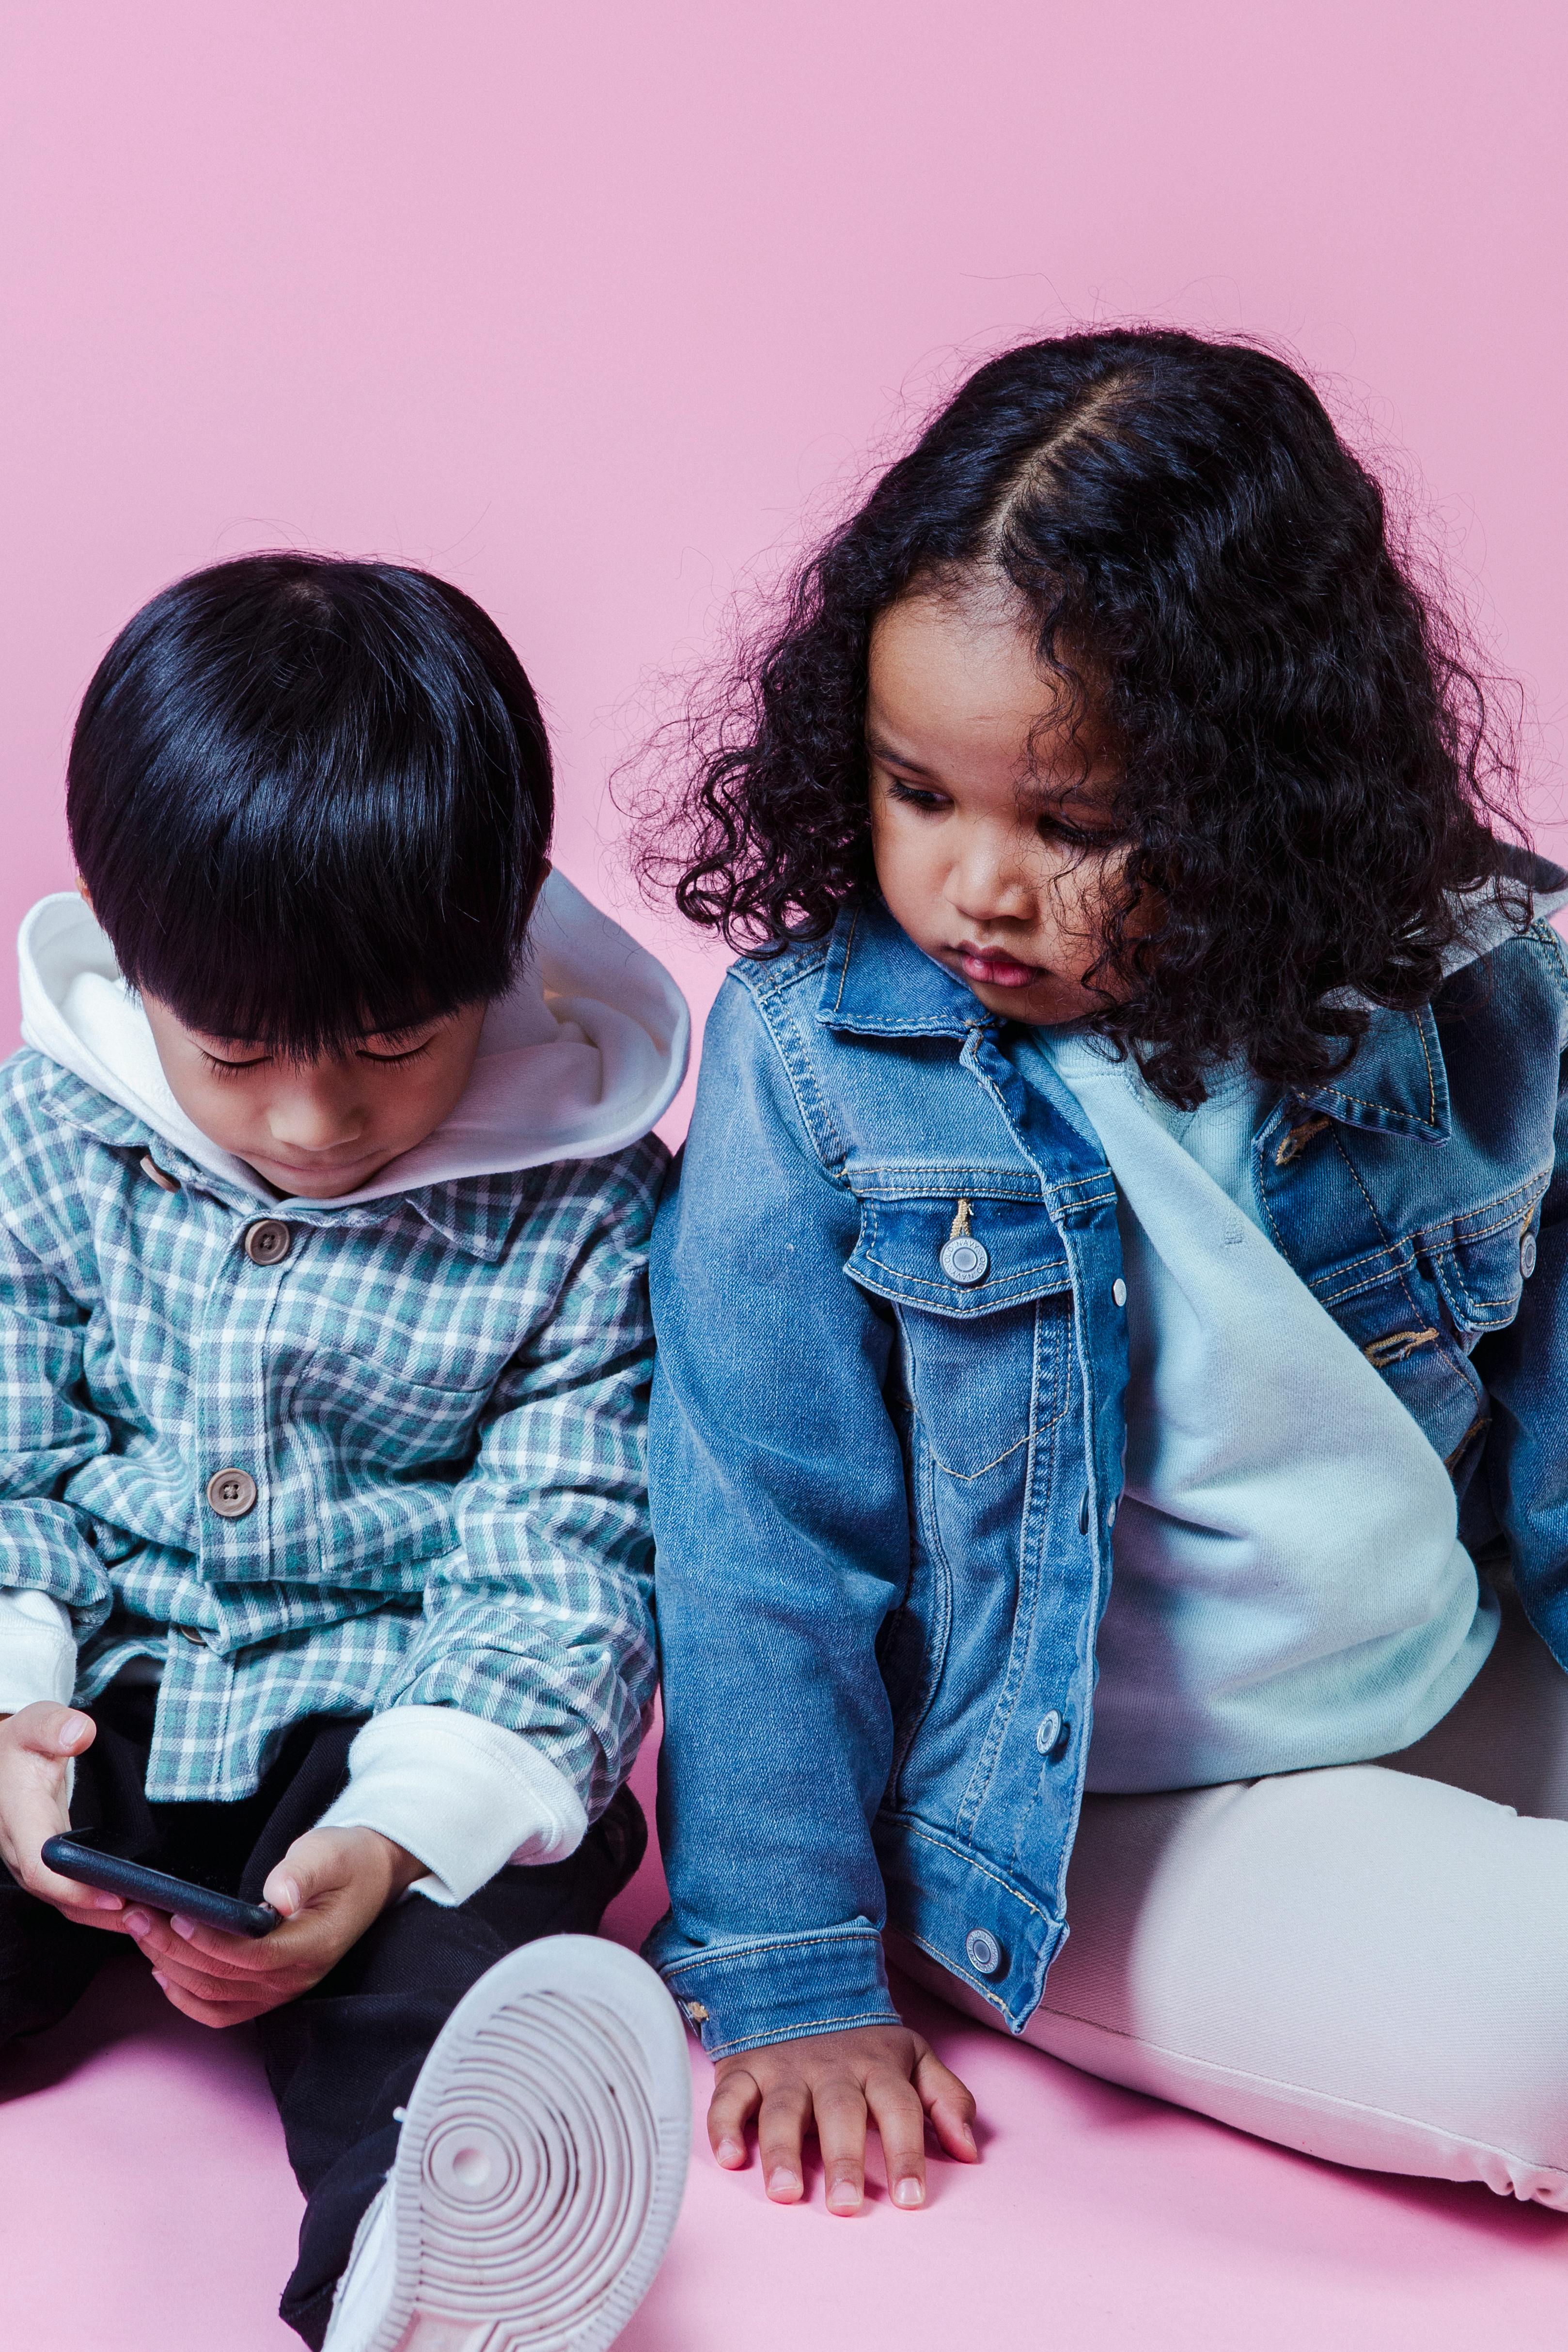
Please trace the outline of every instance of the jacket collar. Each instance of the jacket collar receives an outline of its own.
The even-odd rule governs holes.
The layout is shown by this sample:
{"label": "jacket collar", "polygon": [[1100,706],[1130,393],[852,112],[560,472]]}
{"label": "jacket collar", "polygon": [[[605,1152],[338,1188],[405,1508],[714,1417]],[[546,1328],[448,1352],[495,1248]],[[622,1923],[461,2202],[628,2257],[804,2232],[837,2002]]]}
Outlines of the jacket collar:
{"label": "jacket collar", "polygon": [[827,1028],[857,1034],[889,1036],[964,1036],[969,1031],[1001,1027],[1001,1018],[987,1012],[972,992],[917,947],[879,900],[841,908],[828,944],[816,1016]]}
{"label": "jacket collar", "polygon": [[[879,900],[840,909],[825,960],[816,1018],[833,1031],[868,1036],[964,1036],[974,1030],[994,1032],[1005,1025],[1002,1017],[989,1013],[969,989],[916,947]],[[1295,1098],[1342,1124],[1436,1142],[1447,1139],[1451,1123],[1447,1079],[1436,1023],[1429,1006],[1409,1013],[1373,1009],[1369,1030],[1352,1065],[1331,1084],[1300,1093]]]}

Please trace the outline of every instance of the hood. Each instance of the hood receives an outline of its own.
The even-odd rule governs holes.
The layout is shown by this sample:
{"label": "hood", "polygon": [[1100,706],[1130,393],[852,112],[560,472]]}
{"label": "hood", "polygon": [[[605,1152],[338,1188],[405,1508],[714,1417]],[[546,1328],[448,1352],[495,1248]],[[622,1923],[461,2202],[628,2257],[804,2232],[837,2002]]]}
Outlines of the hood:
{"label": "hood", "polygon": [[[437,1183],[612,1153],[645,1136],[668,1107],[685,1075],[691,1027],[684,997],[660,963],[552,868],[531,920],[525,962],[510,991],[489,1004],[468,1087],[444,1124],[356,1192],[314,1207],[365,1202]],[[59,893],[39,901],[23,922],[19,943],[23,1039],[149,1126],[195,1163],[268,1202],[276,1197],[252,1168],[217,1147],[185,1118],[167,1087],[151,1030],[138,999],[121,978],[108,938],[78,893]]]}

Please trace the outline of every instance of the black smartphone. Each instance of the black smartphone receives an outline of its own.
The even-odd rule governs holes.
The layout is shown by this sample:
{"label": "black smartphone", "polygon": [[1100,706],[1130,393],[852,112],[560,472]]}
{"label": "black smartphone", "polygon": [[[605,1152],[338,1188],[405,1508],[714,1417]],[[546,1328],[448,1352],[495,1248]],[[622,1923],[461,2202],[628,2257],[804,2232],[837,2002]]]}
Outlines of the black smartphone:
{"label": "black smartphone", "polygon": [[263,1937],[279,1923],[281,1916],[268,1905],[254,1905],[112,1854],[74,1836],[62,1834],[47,1839],[40,1851],[44,1864],[59,1874],[169,1915],[176,1914],[224,1931],[253,1938]]}

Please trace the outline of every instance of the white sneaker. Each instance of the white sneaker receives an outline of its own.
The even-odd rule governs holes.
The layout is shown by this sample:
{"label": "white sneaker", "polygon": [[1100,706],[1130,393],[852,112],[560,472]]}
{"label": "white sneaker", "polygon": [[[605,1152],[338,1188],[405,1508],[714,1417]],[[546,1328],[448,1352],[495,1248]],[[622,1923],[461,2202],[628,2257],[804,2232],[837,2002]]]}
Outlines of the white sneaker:
{"label": "white sneaker", "polygon": [[453,2011],[421,2070],[406,2111],[394,2169],[363,2221],[333,2305],[323,2352],[603,2352],[620,2333],[655,2277],[679,2213],[689,2149],[690,2082],[685,2028],[662,1982],[642,1960],[609,1940],[575,1935],[543,1938],[502,1958]]}

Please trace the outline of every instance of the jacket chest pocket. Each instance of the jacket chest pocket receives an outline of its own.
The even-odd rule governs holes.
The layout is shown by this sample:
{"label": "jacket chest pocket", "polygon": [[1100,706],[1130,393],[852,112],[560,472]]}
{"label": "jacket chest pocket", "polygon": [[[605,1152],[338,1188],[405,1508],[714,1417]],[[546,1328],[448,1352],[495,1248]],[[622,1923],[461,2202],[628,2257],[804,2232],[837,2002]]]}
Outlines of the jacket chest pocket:
{"label": "jacket chest pocket", "polygon": [[1423,1235],[1417,1242],[1418,1258],[1434,1280],[1463,1345],[1468,1352],[1485,1334],[1510,1324],[1519,1313],[1524,1285],[1533,1272],[1537,1252],[1536,1229],[1543,1181],[1538,1190],[1456,1222],[1438,1234]]}
{"label": "jacket chest pocket", "polygon": [[994,1473],[1064,1408],[1072,1307],[1068,1264],[1058,1235],[1040,1202],[984,1196],[977,1188],[968,1192],[862,1199],[861,1235],[845,1270],[860,1286],[894,1304],[903,1335],[907,1381],[916,1421],[935,1465],[953,1478],[971,1483]]}

